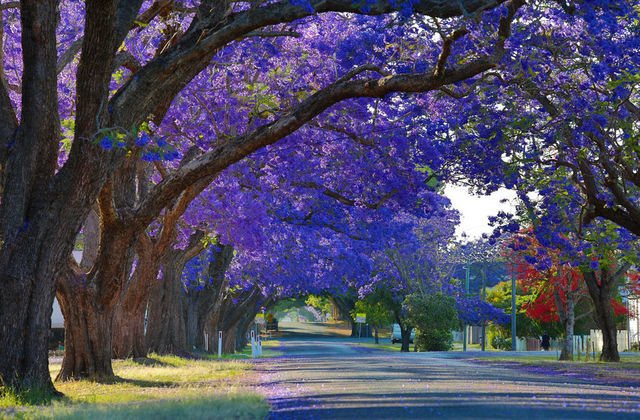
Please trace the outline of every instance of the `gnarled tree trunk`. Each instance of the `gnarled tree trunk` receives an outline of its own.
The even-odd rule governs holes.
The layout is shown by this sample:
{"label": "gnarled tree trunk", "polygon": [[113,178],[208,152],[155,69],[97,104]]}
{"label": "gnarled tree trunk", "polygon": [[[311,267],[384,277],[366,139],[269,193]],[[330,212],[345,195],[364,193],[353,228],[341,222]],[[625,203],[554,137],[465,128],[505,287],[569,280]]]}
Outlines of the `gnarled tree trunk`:
{"label": "gnarled tree trunk", "polygon": [[333,303],[338,309],[340,313],[343,320],[347,320],[350,324],[351,328],[351,337],[358,337],[358,325],[355,321],[351,315],[351,312],[355,310],[355,298],[347,294],[343,295],[337,295],[332,297]]}
{"label": "gnarled tree trunk", "polygon": [[[5,385],[26,389],[54,390],[48,367],[48,342],[53,301],[59,277],[65,275],[75,239],[117,156],[110,162],[101,148],[90,144],[97,123],[104,115],[95,111],[108,94],[112,57],[121,41],[109,30],[115,27],[117,2],[88,3],[84,39],[91,39],[80,60],[76,80],[78,109],[74,142],[70,156],[63,170],[57,171],[57,160],[59,149],[59,124],[56,64],[56,29],[58,18],[58,1],[21,1],[21,37],[23,56],[22,86],[20,122],[16,115],[4,85],[0,87],[0,131],[2,183],[2,198],[0,206],[0,236],[2,243],[0,258],[0,375]],[[127,15],[123,12],[122,16],[128,28]],[[98,22],[93,18],[98,15],[102,18]],[[108,79],[102,89],[104,77]]]}
{"label": "gnarled tree trunk", "polygon": [[112,305],[100,305],[95,292],[85,283],[83,274],[73,274],[60,279],[57,296],[65,322],[65,351],[61,369],[55,381],[61,381],[78,378],[100,379],[113,376],[111,361],[111,332],[113,313]]}
{"label": "gnarled tree trunk", "polygon": [[138,258],[134,273],[127,283],[115,308],[114,319],[112,349],[114,358],[126,358],[131,357],[135,358],[146,357],[146,348],[144,335],[145,325],[145,314],[147,309],[148,297],[158,272],[158,266],[151,241],[145,233],[141,237],[138,243],[137,252]]}
{"label": "gnarled tree trunk", "polygon": [[584,270],[583,274],[587,287],[595,308],[598,322],[603,338],[603,346],[600,360],[610,362],[619,362],[620,358],[617,346],[617,332],[613,310],[611,304],[611,289],[617,279],[623,275],[628,270],[629,265],[625,264],[614,273],[607,267],[600,267],[599,274],[592,270]]}
{"label": "gnarled tree trunk", "polygon": [[211,260],[209,263],[207,270],[208,283],[201,289],[197,290],[187,290],[185,298],[185,316],[187,328],[187,347],[190,348],[204,350],[205,346],[204,339],[204,334],[206,326],[210,324],[214,315],[219,309],[222,303],[224,294],[227,288],[228,281],[225,275],[233,257],[233,246],[221,244],[217,246],[217,250],[212,250]]}
{"label": "gnarled tree trunk", "polygon": [[[210,349],[213,344],[217,350],[217,342],[218,332],[222,331],[223,335],[222,352],[231,354],[238,350],[241,350],[246,344],[246,336],[244,342],[242,339],[246,332],[248,326],[255,317],[260,307],[258,304],[262,298],[259,287],[253,287],[250,289],[232,292],[224,296],[219,307],[215,313],[209,325],[210,337],[215,337],[215,339],[210,338]],[[243,342],[242,347],[238,348],[238,342]]]}
{"label": "gnarled tree trunk", "polygon": [[169,248],[165,251],[162,260],[162,275],[152,289],[149,301],[147,329],[145,339],[147,351],[161,354],[184,354],[186,350],[186,329],[184,315],[184,294],[181,279],[182,272],[187,261],[200,253],[204,248],[202,242],[203,232],[198,231],[191,236],[189,245],[184,250]]}
{"label": "gnarled tree trunk", "polygon": [[[110,257],[115,257],[119,261],[131,261],[134,253],[130,240],[133,228],[114,219],[109,219],[110,223],[103,217],[98,256],[90,272],[86,274],[78,272],[79,268],[75,270],[73,275],[67,275],[61,278],[57,294],[65,320],[65,352],[61,370],[56,380],[65,380],[79,378],[99,379],[113,376],[113,371],[111,366],[113,321],[114,309],[118,299],[121,285],[126,282],[128,273],[123,273],[122,268],[113,264]],[[105,230],[105,224],[109,224],[109,228]]]}

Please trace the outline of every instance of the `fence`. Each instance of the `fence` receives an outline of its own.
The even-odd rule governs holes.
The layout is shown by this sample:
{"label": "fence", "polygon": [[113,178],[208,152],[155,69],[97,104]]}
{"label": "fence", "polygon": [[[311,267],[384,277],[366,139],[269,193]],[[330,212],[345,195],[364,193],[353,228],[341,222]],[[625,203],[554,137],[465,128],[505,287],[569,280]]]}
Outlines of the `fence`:
{"label": "fence", "polygon": [[[628,351],[630,347],[630,344],[638,343],[640,338],[640,334],[636,332],[632,334],[628,334],[626,330],[617,330],[617,345],[618,351]],[[592,343],[594,343],[597,351],[602,351],[603,341],[602,334],[601,330],[590,330],[590,338]]]}

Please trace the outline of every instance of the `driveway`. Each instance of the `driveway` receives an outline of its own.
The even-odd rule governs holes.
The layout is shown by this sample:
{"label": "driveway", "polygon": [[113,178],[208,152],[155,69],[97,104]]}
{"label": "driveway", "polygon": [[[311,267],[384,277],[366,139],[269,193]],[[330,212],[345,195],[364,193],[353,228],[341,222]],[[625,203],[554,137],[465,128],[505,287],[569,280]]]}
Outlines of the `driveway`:
{"label": "driveway", "polygon": [[583,380],[528,372],[473,363],[458,351],[454,359],[451,353],[387,353],[357,347],[357,342],[347,338],[303,338],[281,340],[284,356],[268,362],[269,370],[263,376],[264,385],[273,408],[270,419],[375,419],[474,418],[569,419],[640,419],[640,389],[593,384]]}

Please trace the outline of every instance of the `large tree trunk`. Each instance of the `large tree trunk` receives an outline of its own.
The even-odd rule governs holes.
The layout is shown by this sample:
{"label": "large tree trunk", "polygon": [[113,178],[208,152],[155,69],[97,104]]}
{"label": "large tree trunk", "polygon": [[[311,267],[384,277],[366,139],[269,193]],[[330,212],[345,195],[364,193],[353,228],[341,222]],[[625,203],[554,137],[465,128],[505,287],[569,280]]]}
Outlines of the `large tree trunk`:
{"label": "large tree trunk", "polygon": [[[0,319],[2,323],[0,331],[0,382],[5,385],[19,389],[37,388],[54,392],[48,367],[48,349],[52,308],[56,285],[54,280],[59,268],[56,263],[57,258],[46,248],[51,248],[51,242],[20,242],[17,249],[3,253],[3,257],[10,253],[10,264],[4,257],[0,269]],[[73,247],[58,244],[55,254],[66,249],[70,253]]]}
{"label": "large tree trunk", "polygon": [[156,286],[152,291],[149,302],[147,329],[145,339],[147,351],[161,354],[184,354],[186,347],[186,333],[184,316],[183,293],[180,276],[176,271],[172,264],[163,264],[162,274]]}
{"label": "large tree trunk", "polygon": [[340,295],[338,296],[333,296],[332,299],[335,305],[338,309],[340,313],[343,320],[349,321],[351,328],[351,337],[358,337],[358,325],[355,321],[351,315],[351,313],[355,308],[355,299],[349,295]]}
{"label": "large tree trunk", "polygon": [[595,308],[598,322],[603,338],[603,346],[600,360],[610,362],[619,362],[620,358],[617,347],[617,331],[614,319],[614,314],[611,305],[611,289],[616,279],[626,272],[628,265],[624,265],[613,275],[608,267],[600,267],[600,276],[593,270],[585,270],[583,274],[587,287]]}
{"label": "large tree trunk", "polygon": [[140,238],[137,249],[138,260],[132,278],[128,281],[115,308],[113,332],[113,358],[126,358],[131,357],[135,358],[146,357],[147,353],[145,342],[145,316],[150,292],[158,272],[158,265],[152,242],[145,232]]}
{"label": "large tree trunk", "polygon": [[[254,287],[249,290],[245,290],[226,295],[212,320],[212,331],[216,338],[220,330],[223,334],[223,352],[231,354],[243,348],[238,348],[238,340],[242,341],[242,337],[246,332],[247,327],[253,320],[259,309],[258,305],[261,295],[259,288]],[[244,343],[246,346],[246,339]]]}
{"label": "large tree trunk", "polygon": [[[78,232],[104,180],[106,165],[96,158],[96,154],[89,151],[82,162],[71,161],[67,171],[56,173],[59,142],[59,125],[56,65],[57,54],[56,47],[57,1],[23,1],[20,14],[23,61],[20,123],[17,118],[5,87],[0,85],[0,131],[2,183],[2,198],[0,206],[0,344],[0,377],[4,385],[22,389],[38,389],[55,393],[48,367],[48,345],[52,308],[58,277],[64,272]],[[78,75],[78,92],[86,88],[85,79]],[[107,11],[104,18],[107,23],[111,17]],[[95,164],[90,174],[83,172]]]}
{"label": "large tree trunk", "polygon": [[[169,249],[177,234],[177,223],[190,203],[208,183],[209,179],[197,183],[168,206],[161,220],[161,227],[157,236],[153,239],[145,232],[140,232],[137,247],[138,258],[135,270],[129,281],[124,284],[120,299],[115,311],[114,326],[113,353],[114,357],[147,357],[147,346],[145,340],[145,317],[147,313],[151,290],[157,283],[157,279],[164,253]],[[125,209],[133,206],[148,194],[148,183],[150,166],[139,160],[128,160],[117,173],[116,182],[123,187],[115,191],[115,201]],[[189,246],[184,255],[180,254],[179,258],[189,257],[201,249],[202,231],[192,238],[198,243]],[[191,158],[191,154],[184,158],[181,164],[188,162]]]}
{"label": "large tree trunk", "polygon": [[62,368],[56,380],[64,380],[80,378],[105,378],[113,376],[111,364],[113,322],[114,310],[119,298],[121,285],[127,281],[129,271],[112,261],[125,261],[129,267],[134,254],[131,238],[135,237],[131,227],[114,220],[105,221],[103,216],[99,252],[91,271],[87,274],[80,273],[78,266],[74,275],[66,275],[61,279],[57,294],[65,320],[65,351]]}
{"label": "large tree trunk", "polygon": [[401,337],[402,341],[401,346],[401,352],[409,352],[410,340],[411,332],[412,328],[410,327],[405,327],[404,328],[402,324],[400,324]]}
{"label": "large tree trunk", "polygon": [[160,354],[184,354],[187,349],[186,342],[186,330],[184,314],[184,293],[181,278],[182,272],[187,261],[201,252],[204,248],[201,240],[204,235],[203,231],[198,231],[191,235],[189,245],[184,250],[169,248],[165,251],[162,260],[162,275],[152,289],[149,301],[148,309],[147,328],[145,340],[148,351]]}
{"label": "large tree trunk", "polygon": [[226,272],[230,264],[233,257],[233,245],[217,245],[217,250],[212,248],[209,263],[206,273],[203,273],[207,278],[201,280],[207,283],[203,288],[194,290],[188,290],[186,293],[186,303],[185,314],[187,329],[187,344],[188,348],[204,350],[205,346],[204,339],[205,328],[210,324],[215,314],[219,309],[223,301],[224,292],[226,291],[228,282],[226,278]]}
{"label": "large tree trunk", "polygon": [[55,381],[61,381],[78,378],[100,379],[113,376],[111,361],[111,334],[113,314],[112,306],[98,304],[94,291],[82,284],[82,275],[70,275],[60,280],[57,295],[65,322],[65,350],[62,367]]}

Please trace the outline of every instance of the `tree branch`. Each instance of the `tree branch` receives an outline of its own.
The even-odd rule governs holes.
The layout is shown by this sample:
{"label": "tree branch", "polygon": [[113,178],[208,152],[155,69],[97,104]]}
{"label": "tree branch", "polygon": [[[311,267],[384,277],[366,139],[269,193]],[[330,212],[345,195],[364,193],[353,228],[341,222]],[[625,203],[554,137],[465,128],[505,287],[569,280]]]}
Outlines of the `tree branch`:
{"label": "tree branch", "polygon": [[460,29],[456,29],[451,35],[444,38],[442,50],[437,62],[434,72],[434,77],[441,77],[444,73],[445,68],[447,60],[451,53],[452,45],[454,42],[469,32],[467,29],[462,28]]}
{"label": "tree branch", "polygon": [[[287,0],[223,16],[219,20],[204,15],[199,8],[198,16],[187,32],[176,44],[148,63],[114,95],[110,103],[118,125],[126,127],[135,126],[144,121],[157,105],[176,95],[186,84],[209,64],[216,51],[231,42],[243,38],[248,34],[267,26],[290,22],[308,16],[309,12],[301,6],[295,6]],[[504,1],[498,0],[464,0],[459,4],[438,0],[421,0],[413,8],[419,13],[433,16],[448,17],[463,15],[463,11],[473,12],[488,7],[494,7]],[[378,0],[368,5],[371,9],[366,13],[354,8],[351,0],[312,0],[311,3],[317,13],[338,11],[374,15],[393,12],[392,4],[385,0]],[[498,35],[506,38],[507,34],[503,33],[508,26]],[[522,4],[517,0],[512,4],[517,4],[516,9]],[[512,17],[508,18],[503,20],[511,21]]]}
{"label": "tree branch", "polygon": [[457,68],[446,70],[442,76],[434,77],[433,71],[425,73],[393,75],[376,79],[366,79],[337,81],[300,102],[291,112],[272,122],[243,135],[232,138],[214,150],[204,154],[167,177],[155,186],[149,197],[140,206],[136,214],[145,223],[150,223],[169,200],[180,193],[186,187],[201,178],[215,174],[249,154],[290,134],[331,106],[345,99],[358,97],[383,98],[393,92],[428,92],[439,88],[444,85],[456,83],[495,67],[504,54],[504,43],[510,33],[510,24],[522,2],[514,0],[509,7],[509,14],[505,17],[501,18],[498,35],[492,54],[481,56]]}

